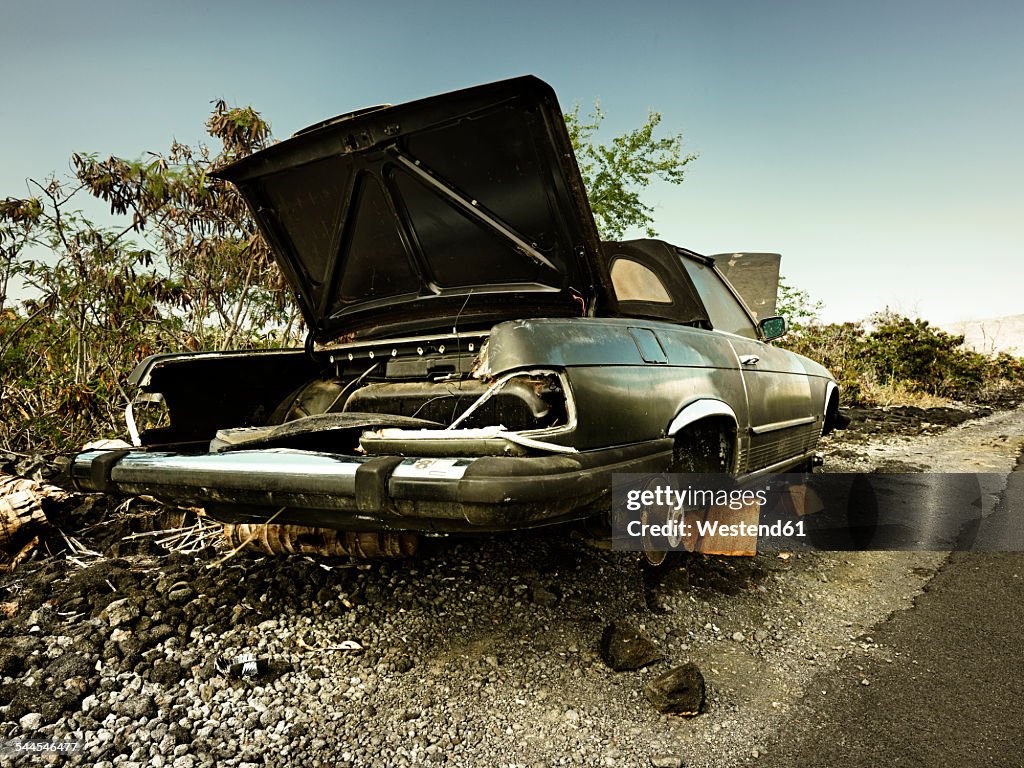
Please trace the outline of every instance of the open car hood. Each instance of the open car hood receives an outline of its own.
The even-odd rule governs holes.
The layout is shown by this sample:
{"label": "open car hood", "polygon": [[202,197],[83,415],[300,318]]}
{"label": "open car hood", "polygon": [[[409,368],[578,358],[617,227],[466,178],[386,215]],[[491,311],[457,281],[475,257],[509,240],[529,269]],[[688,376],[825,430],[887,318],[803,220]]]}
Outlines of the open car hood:
{"label": "open car hood", "polygon": [[614,309],[614,300],[597,233],[558,102],[551,87],[534,77],[520,77],[399,105],[369,109],[325,121],[227,167],[215,174],[236,184],[296,293],[315,342],[439,328],[479,326],[513,318],[602,314]]}

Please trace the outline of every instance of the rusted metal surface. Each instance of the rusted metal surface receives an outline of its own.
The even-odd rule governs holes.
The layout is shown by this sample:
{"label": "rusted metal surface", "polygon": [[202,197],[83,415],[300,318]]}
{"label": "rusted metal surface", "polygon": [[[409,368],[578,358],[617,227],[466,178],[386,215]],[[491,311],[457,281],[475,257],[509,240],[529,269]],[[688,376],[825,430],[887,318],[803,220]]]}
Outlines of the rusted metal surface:
{"label": "rusted metal surface", "polygon": [[224,524],[224,536],[233,548],[245,548],[273,555],[296,554],[313,554],[327,556],[350,556],[368,559],[379,558],[398,558],[412,556],[416,550],[418,538],[415,534],[401,533],[347,532],[296,525],[266,524]]}
{"label": "rusted metal surface", "polygon": [[[739,536],[726,536],[716,533],[697,537],[693,544],[692,551],[707,554],[735,556],[755,556],[757,552],[757,535]],[[745,505],[738,509],[733,509],[726,505],[713,505],[707,510],[705,520],[716,520],[721,527],[744,525],[752,528],[756,531],[759,520],[760,504],[754,503]]]}

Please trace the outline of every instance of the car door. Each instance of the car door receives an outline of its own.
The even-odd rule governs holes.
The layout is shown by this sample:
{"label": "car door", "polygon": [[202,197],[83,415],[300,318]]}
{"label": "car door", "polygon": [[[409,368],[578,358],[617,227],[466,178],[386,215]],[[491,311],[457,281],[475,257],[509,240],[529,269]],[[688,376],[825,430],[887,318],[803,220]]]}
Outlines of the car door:
{"label": "car door", "polygon": [[752,471],[765,468],[803,454],[814,444],[817,428],[808,376],[799,361],[792,353],[762,341],[754,321],[728,284],[712,265],[683,258],[686,270],[703,301],[714,330],[725,335],[736,355],[736,362],[741,371],[749,407],[750,431],[745,446],[741,445],[740,470]]}

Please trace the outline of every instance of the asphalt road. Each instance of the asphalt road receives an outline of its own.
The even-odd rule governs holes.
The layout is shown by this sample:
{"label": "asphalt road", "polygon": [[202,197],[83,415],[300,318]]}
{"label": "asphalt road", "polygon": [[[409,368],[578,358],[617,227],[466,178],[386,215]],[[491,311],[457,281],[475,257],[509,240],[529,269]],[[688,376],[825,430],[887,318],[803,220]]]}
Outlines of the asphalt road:
{"label": "asphalt road", "polygon": [[[777,735],[767,754],[756,761],[757,766],[824,766],[989,767],[1021,768],[1024,758],[1024,551],[1008,552],[954,552],[910,610],[899,613],[871,634],[878,649],[843,660],[838,671],[818,675],[787,729]],[[1024,515],[1024,460],[1022,456],[1003,496],[997,515]]]}

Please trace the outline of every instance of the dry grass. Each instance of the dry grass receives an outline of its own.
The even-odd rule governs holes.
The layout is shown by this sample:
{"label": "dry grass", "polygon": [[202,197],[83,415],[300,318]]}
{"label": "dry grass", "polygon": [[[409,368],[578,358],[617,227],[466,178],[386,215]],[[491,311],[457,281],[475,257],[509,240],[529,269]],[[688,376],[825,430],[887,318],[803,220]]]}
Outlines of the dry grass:
{"label": "dry grass", "polygon": [[886,382],[888,383],[864,382],[861,388],[861,399],[868,404],[883,406],[909,406],[922,408],[950,407],[955,405],[953,400],[921,391],[910,386],[905,381]]}

